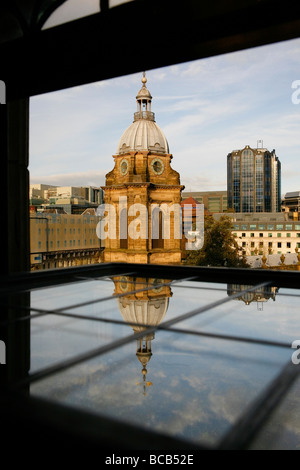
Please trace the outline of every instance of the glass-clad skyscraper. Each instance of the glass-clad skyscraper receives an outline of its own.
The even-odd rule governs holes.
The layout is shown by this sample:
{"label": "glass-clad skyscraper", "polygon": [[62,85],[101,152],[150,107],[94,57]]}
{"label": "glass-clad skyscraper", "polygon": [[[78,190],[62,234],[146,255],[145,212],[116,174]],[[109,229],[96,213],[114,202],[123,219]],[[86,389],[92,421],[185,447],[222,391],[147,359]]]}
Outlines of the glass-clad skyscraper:
{"label": "glass-clad skyscraper", "polygon": [[228,207],[234,209],[235,212],[281,212],[281,164],[273,149],[270,153],[266,148],[251,148],[247,145],[243,150],[235,150],[228,154],[227,159],[227,185]]}

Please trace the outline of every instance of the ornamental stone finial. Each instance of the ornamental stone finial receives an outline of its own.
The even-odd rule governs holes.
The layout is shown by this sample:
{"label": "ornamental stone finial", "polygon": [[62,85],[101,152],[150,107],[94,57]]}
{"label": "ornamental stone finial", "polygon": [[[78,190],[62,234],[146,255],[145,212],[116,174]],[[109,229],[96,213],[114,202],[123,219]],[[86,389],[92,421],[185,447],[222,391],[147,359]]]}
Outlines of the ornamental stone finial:
{"label": "ornamental stone finial", "polygon": [[143,86],[145,86],[147,81],[147,79],[145,75],[145,71],[143,71],[143,76],[141,80],[143,84]]}

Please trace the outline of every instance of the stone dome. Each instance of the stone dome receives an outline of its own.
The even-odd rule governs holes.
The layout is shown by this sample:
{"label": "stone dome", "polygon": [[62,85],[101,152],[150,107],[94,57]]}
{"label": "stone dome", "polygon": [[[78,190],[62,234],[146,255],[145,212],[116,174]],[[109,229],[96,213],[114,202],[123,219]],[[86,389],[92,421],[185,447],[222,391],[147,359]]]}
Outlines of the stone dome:
{"label": "stone dome", "polygon": [[169,154],[169,148],[168,143],[163,133],[157,124],[153,121],[145,119],[138,119],[127,128],[120,138],[117,150],[117,154],[123,154],[132,151],[139,151],[146,150],[158,153]]}
{"label": "stone dome", "polygon": [[124,154],[133,151],[150,151],[161,154],[169,154],[169,147],[165,135],[155,121],[155,116],[153,112],[151,112],[151,105],[152,97],[149,91],[146,87],[147,80],[144,72],[142,80],[143,85],[136,97],[137,101],[137,111],[134,115],[134,121],[125,131],[120,138],[117,149],[117,154]]}
{"label": "stone dome", "polygon": [[119,310],[125,322],[131,325],[135,333],[145,331],[145,327],[137,325],[158,326],[164,318],[168,308],[169,302],[169,298],[165,297],[148,300],[137,300],[127,299],[125,296],[117,299]]}

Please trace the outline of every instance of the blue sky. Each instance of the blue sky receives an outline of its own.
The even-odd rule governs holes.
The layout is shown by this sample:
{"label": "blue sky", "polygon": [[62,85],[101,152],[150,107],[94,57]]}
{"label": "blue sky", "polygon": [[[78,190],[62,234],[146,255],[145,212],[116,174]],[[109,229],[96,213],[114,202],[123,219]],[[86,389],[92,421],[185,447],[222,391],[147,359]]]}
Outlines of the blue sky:
{"label": "blue sky", "polygon": [[[293,82],[300,79],[300,39],[280,43],[162,68],[146,71],[147,86],[153,96],[152,109],[155,113],[157,123],[166,136],[173,157],[172,167],[179,172],[186,191],[227,190],[226,156],[230,151],[248,146],[255,148],[258,140],[263,140],[263,146],[269,150],[275,149],[282,165],[282,194],[289,191],[300,191],[298,163],[300,156],[300,104],[293,103],[292,96],[295,91],[292,87]],[[120,137],[133,120],[133,114],[136,110],[136,95],[141,86],[142,72],[118,78],[33,97],[30,102],[30,182],[58,185],[91,185],[100,186],[105,184],[105,175],[113,168],[114,162],[112,156],[116,151]]]}

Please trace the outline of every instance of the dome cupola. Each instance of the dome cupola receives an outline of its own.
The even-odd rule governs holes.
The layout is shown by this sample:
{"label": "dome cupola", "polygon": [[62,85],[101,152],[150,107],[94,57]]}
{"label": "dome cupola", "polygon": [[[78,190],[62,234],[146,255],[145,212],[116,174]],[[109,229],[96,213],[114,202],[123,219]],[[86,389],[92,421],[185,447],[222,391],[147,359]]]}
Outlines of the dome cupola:
{"label": "dome cupola", "polygon": [[137,101],[137,112],[134,113],[134,121],[125,131],[122,135],[119,141],[117,151],[116,153],[120,155],[133,151],[151,151],[155,153],[166,154],[170,153],[168,143],[162,131],[156,123],[154,114],[151,110],[152,95],[146,86],[147,79],[143,71],[142,83],[142,87],[139,91],[136,97]]}

